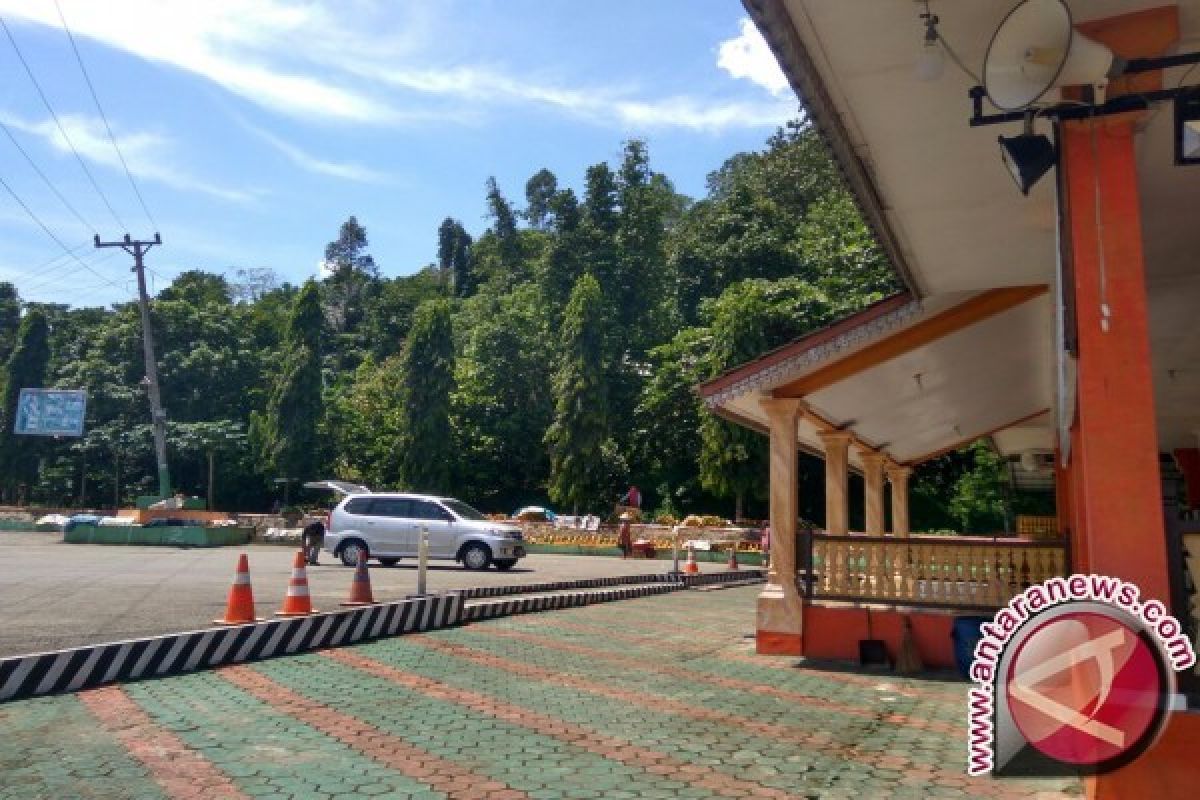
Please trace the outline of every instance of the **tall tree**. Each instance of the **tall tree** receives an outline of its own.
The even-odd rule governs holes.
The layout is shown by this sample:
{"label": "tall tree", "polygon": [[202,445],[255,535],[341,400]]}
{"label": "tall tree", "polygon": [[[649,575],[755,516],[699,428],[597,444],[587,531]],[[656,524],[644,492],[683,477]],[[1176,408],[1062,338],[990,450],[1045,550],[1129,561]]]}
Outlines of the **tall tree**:
{"label": "tall tree", "polygon": [[20,314],[21,306],[17,291],[13,284],[6,282],[0,282],[0,364],[7,362],[15,344],[20,321]]}
{"label": "tall tree", "polygon": [[520,260],[520,242],[518,232],[516,215],[511,206],[500,190],[494,177],[489,177],[486,184],[487,192],[486,198],[488,214],[492,221],[492,232],[496,239],[500,265],[507,274],[518,275],[521,269]]}
{"label": "tall tree", "polygon": [[581,218],[578,201],[573,191],[569,188],[556,193],[551,201],[553,218],[551,230],[553,234],[550,244],[544,253],[536,272],[542,300],[549,313],[551,324],[556,327],[572,291],[584,268],[579,231]]}
{"label": "tall tree", "polygon": [[366,317],[368,308],[379,287],[379,273],[373,257],[365,251],[369,244],[366,230],[353,215],[341,225],[338,238],[325,247],[325,267],[328,275],[322,283],[325,313],[335,344],[330,350],[334,369],[349,372],[358,364],[366,348],[359,329]]}
{"label": "tall tree", "polygon": [[620,469],[619,456],[612,441],[606,382],[606,363],[605,306],[598,281],[588,273],[578,280],[569,300],[562,324],[559,363],[554,379],[555,406],[554,419],[544,439],[550,450],[549,492],[553,501],[570,506],[574,512],[597,509],[622,475],[613,475]]}
{"label": "tall tree", "polygon": [[558,189],[556,175],[547,169],[543,168],[529,178],[525,187],[526,204],[525,217],[533,228],[543,229],[547,226],[551,212],[551,202]]}
{"label": "tall tree", "polygon": [[20,483],[31,484],[36,478],[40,443],[27,436],[19,436],[13,433],[21,388],[42,388],[45,384],[47,365],[50,358],[48,325],[45,315],[36,307],[29,311],[21,321],[16,336],[16,343],[0,375],[3,385],[3,406],[0,410],[0,471],[10,498]]}
{"label": "tall tree", "polygon": [[474,292],[474,277],[471,272],[470,253],[472,238],[458,220],[448,217],[443,220],[438,231],[438,266],[442,274],[451,276],[455,295],[459,297],[466,297]]}
{"label": "tall tree", "polygon": [[420,306],[414,316],[413,325],[401,357],[402,439],[400,446],[400,474],[407,488],[420,491],[442,493],[450,491],[454,451],[450,418],[451,398],[454,387],[454,346],[450,304],[444,300],[431,300]]}
{"label": "tall tree", "polygon": [[[701,427],[700,477],[704,487],[718,496],[731,497],[735,499],[735,520],[742,517],[747,497],[766,485],[766,442],[761,434],[730,423],[711,414],[705,414]],[[714,377],[722,371],[754,358],[767,349],[761,326],[762,302],[750,293],[740,297],[715,319],[712,329],[712,351],[713,367],[709,377]]]}
{"label": "tall tree", "polygon": [[273,476],[302,480],[318,478],[324,462],[322,429],[324,414],[320,357],[321,333],[323,322],[318,286],[311,279],[304,286],[297,297],[290,317],[280,371],[267,403],[265,414],[258,422],[257,433],[264,459],[270,466]]}
{"label": "tall tree", "polygon": [[511,508],[541,499],[548,465],[542,439],[552,417],[551,392],[545,376],[546,364],[552,360],[553,348],[541,310],[537,287],[527,284],[504,296],[478,295],[464,305],[454,321],[463,345],[456,363],[456,390],[454,398],[454,420],[458,458],[463,467],[456,476],[456,488],[476,503]]}

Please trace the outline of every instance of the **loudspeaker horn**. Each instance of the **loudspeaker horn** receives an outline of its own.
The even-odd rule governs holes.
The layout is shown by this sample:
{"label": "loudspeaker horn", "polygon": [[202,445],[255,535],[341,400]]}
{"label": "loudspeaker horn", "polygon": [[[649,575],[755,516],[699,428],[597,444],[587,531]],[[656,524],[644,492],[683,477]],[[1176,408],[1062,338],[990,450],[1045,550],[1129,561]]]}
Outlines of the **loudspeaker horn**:
{"label": "loudspeaker horn", "polygon": [[1043,99],[1053,89],[1068,86],[1089,85],[1103,87],[1116,66],[1119,74],[1120,62],[1109,48],[1074,31],[1070,11],[1063,0],[1025,0],[1010,11],[991,38],[984,64],[984,87],[992,104],[1003,111],[1022,110]]}

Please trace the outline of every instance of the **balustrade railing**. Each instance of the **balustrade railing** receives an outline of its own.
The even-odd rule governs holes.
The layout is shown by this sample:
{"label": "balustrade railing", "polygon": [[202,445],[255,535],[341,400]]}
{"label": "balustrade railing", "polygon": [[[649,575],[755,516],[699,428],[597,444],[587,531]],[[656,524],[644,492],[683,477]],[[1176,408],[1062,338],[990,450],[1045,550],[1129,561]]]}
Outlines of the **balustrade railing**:
{"label": "balustrade railing", "polygon": [[1059,541],[931,536],[883,537],[805,533],[799,536],[801,551],[798,555],[799,577],[808,598],[964,609],[992,609],[1005,605],[1012,596],[1035,583],[1067,574],[1070,559],[1065,541]]}

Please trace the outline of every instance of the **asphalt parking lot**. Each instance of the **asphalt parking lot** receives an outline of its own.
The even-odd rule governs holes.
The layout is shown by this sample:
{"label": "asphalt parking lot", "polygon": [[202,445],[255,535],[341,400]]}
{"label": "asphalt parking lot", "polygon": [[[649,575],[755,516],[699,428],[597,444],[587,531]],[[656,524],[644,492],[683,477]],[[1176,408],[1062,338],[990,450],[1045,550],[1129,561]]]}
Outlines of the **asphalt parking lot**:
{"label": "asphalt parking lot", "polygon": [[[4,616],[0,631],[0,657],[205,627],[222,614],[239,553],[248,552],[253,589],[259,616],[267,616],[279,608],[286,590],[295,549],[278,545],[251,545],[241,548],[188,549],[163,547],[81,545],[62,543],[60,534],[0,532],[0,606]],[[505,585],[663,572],[670,568],[670,561],[622,560],[617,558],[534,554],[509,571],[471,572],[451,562],[432,562],[427,581],[430,591],[486,585]],[[308,568],[308,579],[315,609],[333,609],[346,598],[353,571],[323,552],[320,566]],[[416,591],[417,572],[414,561],[405,560],[392,569],[371,563],[372,586],[376,600],[398,599]],[[702,563],[704,571],[724,571],[724,565]]]}

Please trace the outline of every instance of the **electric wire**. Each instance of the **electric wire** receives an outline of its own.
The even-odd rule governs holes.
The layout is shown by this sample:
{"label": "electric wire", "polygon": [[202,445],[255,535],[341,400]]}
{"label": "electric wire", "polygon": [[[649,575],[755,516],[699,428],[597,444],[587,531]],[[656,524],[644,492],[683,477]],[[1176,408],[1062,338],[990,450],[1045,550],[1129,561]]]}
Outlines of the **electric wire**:
{"label": "electric wire", "polygon": [[94,233],[98,232],[95,227],[83,217],[80,213],[66,198],[40,168],[16,138],[7,124],[0,120],[0,127],[12,143],[25,159],[34,171],[38,175],[51,191],[82,225]]}
{"label": "electric wire", "polygon": [[[63,286],[59,283],[73,273],[69,273],[65,275],[58,275],[47,280],[43,280],[20,288],[24,292],[33,291],[57,284],[67,292],[74,292],[86,287],[71,287]],[[96,258],[89,263],[94,266],[118,255],[116,251],[111,251]],[[65,265],[71,267],[75,266],[68,261]],[[105,280],[110,286],[112,281]],[[89,288],[100,288],[99,286]]]}
{"label": "electric wire", "polygon": [[0,16],[0,25],[4,30],[8,39],[47,110],[89,181],[116,222],[121,229],[126,229],[125,225],[102,190],[70,138],[28,63],[24,57],[4,18]]}
{"label": "electric wire", "polygon": [[119,146],[97,94],[60,5],[59,0],[55,0],[55,5],[72,50],[110,140],[127,177],[131,187],[145,215],[154,230],[158,230],[158,224],[149,209],[134,177]]}
{"label": "electric wire", "polygon": [[965,64],[938,29],[937,32],[938,40],[941,44],[953,63],[964,73],[974,81],[976,85],[984,84],[980,77]]}
{"label": "electric wire", "polygon": [[0,184],[21,207],[26,213],[64,252],[72,257],[77,263],[97,277],[114,287],[126,291],[124,287],[108,279],[77,256],[59,238],[30,208],[2,177],[0,177]]}

